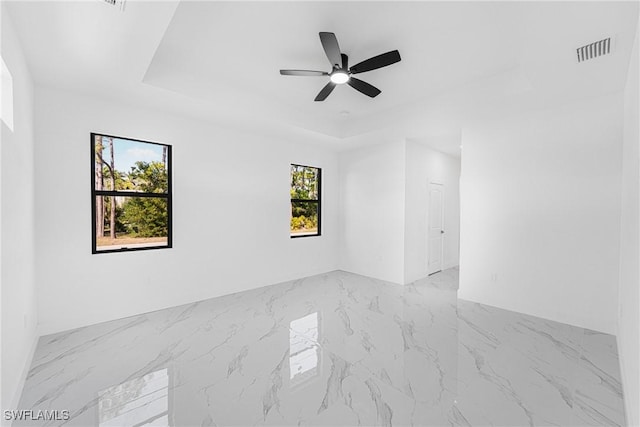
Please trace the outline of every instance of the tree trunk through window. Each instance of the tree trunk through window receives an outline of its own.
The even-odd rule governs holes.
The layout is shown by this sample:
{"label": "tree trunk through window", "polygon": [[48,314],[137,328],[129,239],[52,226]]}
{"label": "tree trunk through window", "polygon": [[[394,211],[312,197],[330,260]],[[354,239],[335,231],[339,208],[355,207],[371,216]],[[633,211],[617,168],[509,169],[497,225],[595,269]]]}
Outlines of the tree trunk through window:
{"label": "tree trunk through window", "polygon": [[[96,190],[103,190],[104,185],[103,180],[103,164],[102,157],[103,147],[102,136],[96,135],[95,138],[95,160]],[[104,198],[100,196],[96,198],[96,237],[104,237]]]}
{"label": "tree trunk through window", "polygon": [[[116,201],[115,197],[110,197],[110,238],[115,240],[116,236]],[[109,138],[110,158],[111,186],[111,190],[115,192],[115,166],[114,151],[113,138]]]}

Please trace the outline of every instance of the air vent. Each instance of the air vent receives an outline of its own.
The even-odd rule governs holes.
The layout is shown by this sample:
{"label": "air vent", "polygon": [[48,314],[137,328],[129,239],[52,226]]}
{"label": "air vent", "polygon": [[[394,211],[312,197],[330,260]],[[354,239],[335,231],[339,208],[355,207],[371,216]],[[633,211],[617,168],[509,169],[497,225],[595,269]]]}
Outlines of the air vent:
{"label": "air vent", "polygon": [[607,38],[581,47],[576,49],[578,60],[578,62],[584,62],[584,61],[596,58],[600,56],[606,55],[611,53],[611,38]]}
{"label": "air vent", "polygon": [[112,6],[117,7],[120,11],[124,11],[125,5],[125,0],[101,0],[105,3]]}

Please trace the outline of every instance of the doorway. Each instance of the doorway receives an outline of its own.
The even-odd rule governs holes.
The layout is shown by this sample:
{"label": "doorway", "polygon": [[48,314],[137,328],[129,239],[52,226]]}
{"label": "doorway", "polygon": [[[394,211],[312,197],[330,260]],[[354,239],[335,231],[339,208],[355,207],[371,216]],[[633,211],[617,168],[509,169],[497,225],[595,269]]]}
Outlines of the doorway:
{"label": "doorway", "polygon": [[443,220],[444,220],[444,185],[439,183],[429,183],[428,230],[427,273],[430,275],[442,270],[443,264],[444,238],[445,233]]}

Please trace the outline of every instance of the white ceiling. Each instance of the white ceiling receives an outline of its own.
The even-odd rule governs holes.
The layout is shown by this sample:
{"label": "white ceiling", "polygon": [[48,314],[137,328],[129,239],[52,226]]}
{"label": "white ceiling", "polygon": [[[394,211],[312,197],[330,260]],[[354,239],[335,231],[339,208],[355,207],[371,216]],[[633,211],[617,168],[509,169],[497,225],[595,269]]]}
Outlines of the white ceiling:
{"label": "white ceiling", "polygon": [[[467,121],[511,111],[523,111],[623,90],[638,13],[638,2],[281,2],[127,1],[124,13],[98,0],[76,2],[6,2],[22,42],[35,81],[40,84],[184,114],[206,120],[268,132],[291,135],[343,149],[385,140],[409,138],[453,154],[459,153],[460,133]],[[351,64],[393,49],[399,49],[402,62],[357,76],[383,90],[373,100],[345,85],[337,88],[324,103],[312,101],[327,81],[327,77],[287,77],[279,75],[279,68],[330,70],[317,34],[321,31],[335,32],[343,52],[349,55]],[[611,35],[614,41],[613,55],[577,64],[575,48]]]}

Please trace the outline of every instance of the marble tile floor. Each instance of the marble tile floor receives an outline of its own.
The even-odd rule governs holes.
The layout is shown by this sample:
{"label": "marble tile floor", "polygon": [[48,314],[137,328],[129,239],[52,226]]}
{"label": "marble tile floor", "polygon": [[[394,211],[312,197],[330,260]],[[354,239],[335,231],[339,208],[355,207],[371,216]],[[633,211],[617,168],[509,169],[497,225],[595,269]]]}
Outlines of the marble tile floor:
{"label": "marble tile floor", "polygon": [[69,420],[17,422],[13,425],[122,426],[250,426],[255,425],[382,426],[621,426],[625,424],[616,342],[613,336],[457,299],[457,270],[450,269],[404,287],[339,271],[42,337],[39,342],[20,403],[20,409],[69,411]]}

